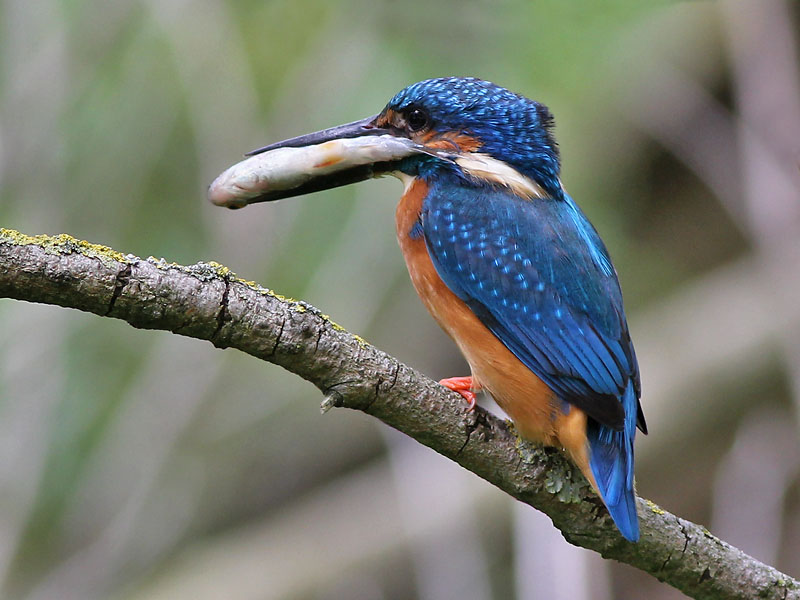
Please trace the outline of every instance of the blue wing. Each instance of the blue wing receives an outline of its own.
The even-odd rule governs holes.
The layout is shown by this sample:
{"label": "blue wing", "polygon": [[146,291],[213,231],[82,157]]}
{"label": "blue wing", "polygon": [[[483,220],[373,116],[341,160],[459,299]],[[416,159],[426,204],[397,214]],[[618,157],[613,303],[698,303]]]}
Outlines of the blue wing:
{"label": "blue wing", "polygon": [[571,200],[525,201],[503,190],[432,185],[423,207],[422,224],[428,250],[439,275],[449,287],[515,355],[562,398],[584,410],[599,423],[621,431],[627,413],[620,400],[631,380],[638,394],[639,384],[638,368],[624,316],[620,289],[607,253],[595,231]]}
{"label": "blue wing", "polygon": [[633,495],[633,439],[637,422],[643,431],[647,430],[638,400],[640,393],[639,372],[625,317],[619,285],[606,248],[589,222],[570,198],[526,201],[505,190],[491,187],[476,188],[432,183],[422,208],[421,221],[427,247],[435,268],[447,286],[470,307],[479,319],[528,367],[562,399],[584,410],[591,419],[587,433],[590,444],[590,463],[603,498],[624,535],[630,539],[639,537]]}

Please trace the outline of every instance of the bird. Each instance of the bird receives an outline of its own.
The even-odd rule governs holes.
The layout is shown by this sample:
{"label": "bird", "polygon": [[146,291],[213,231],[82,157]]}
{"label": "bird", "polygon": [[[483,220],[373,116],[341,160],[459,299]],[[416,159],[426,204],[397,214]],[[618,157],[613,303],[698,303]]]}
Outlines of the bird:
{"label": "bird", "polygon": [[640,535],[634,487],[634,440],[637,429],[648,432],[640,401],[640,373],[625,314],[620,284],[608,251],[599,234],[562,185],[560,156],[551,112],[545,105],[488,81],[471,77],[441,77],[413,83],[393,96],[378,115],[262,147],[220,175],[208,189],[211,202],[231,208],[296,196],[386,175],[398,177],[405,187],[396,209],[396,235],[414,287],[428,311],[459,348],[470,367],[470,376],[443,379],[440,384],[461,394],[473,410],[478,390],[488,392],[506,413],[523,439],[564,450],[598,493],[623,538],[635,543]]}

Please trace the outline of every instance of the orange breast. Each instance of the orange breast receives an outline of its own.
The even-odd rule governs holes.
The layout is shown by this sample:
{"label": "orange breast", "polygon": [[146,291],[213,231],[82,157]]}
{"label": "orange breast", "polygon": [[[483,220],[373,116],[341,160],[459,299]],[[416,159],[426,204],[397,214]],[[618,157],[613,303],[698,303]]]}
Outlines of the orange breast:
{"label": "orange breast", "polygon": [[561,404],[550,388],[516,357],[475,315],[446,285],[435,270],[422,236],[411,237],[410,232],[420,218],[422,203],[428,191],[428,185],[418,178],[412,182],[401,199],[396,212],[396,229],[398,241],[405,259],[412,282],[418,294],[433,317],[458,346],[471,368],[475,385],[487,390],[513,421],[521,436],[530,440],[567,449],[572,458],[588,478],[593,481],[588,466],[586,439],[586,415],[573,406],[567,415],[560,408]]}

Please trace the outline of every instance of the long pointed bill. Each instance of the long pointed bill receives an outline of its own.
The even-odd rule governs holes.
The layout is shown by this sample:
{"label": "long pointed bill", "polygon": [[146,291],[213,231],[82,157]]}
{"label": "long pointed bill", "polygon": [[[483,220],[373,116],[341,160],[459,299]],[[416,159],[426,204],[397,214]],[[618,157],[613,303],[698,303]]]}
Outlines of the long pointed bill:
{"label": "long pointed bill", "polygon": [[428,153],[425,148],[405,137],[398,137],[389,130],[375,127],[375,116],[370,118],[279,142],[249,153],[248,158],[232,166],[216,178],[208,190],[209,201],[217,205],[232,208],[239,208],[252,203],[277,200],[350,184],[396,170],[398,162],[414,154]]}

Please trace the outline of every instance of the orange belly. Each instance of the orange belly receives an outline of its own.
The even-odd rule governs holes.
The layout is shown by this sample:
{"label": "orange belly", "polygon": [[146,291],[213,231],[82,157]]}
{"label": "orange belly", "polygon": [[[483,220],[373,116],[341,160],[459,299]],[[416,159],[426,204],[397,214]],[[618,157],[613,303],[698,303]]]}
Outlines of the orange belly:
{"label": "orange belly", "polygon": [[486,389],[508,415],[523,438],[550,446],[563,447],[590,481],[594,484],[588,464],[588,450],[586,438],[586,414],[575,406],[565,415],[561,408],[561,403],[550,388],[527,367],[504,345],[446,285],[435,270],[422,237],[412,238],[409,234],[419,218],[423,201],[428,190],[424,180],[415,180],[408,188],[397,207],[396,218],[397,236],[413,285],[429,312],[450,337],[455,341],[471,368],[475,388]]}

